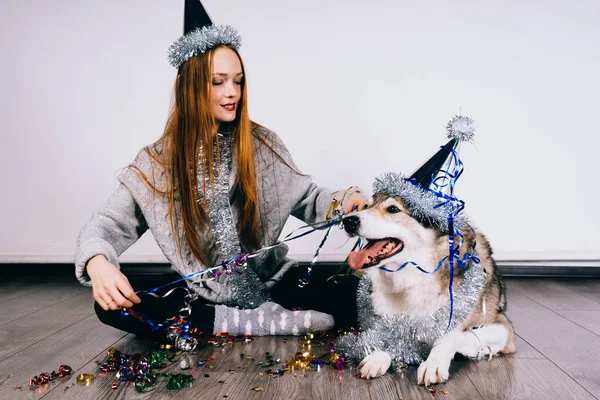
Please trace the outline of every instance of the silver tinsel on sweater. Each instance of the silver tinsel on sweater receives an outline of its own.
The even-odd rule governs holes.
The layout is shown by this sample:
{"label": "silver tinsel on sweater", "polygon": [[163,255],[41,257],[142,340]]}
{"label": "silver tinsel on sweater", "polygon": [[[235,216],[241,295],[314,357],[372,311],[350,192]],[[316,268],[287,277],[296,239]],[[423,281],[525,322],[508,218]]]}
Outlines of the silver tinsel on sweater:
{"label": "silver tinsel on sweater", "polygon": [[454,116],[446,125],[447,135],[448,139],[457,139],[461,141],[468,142],[472,142],[475,134],[474,122],[471,118],[464,116]]}
{"label": "silver tinsel on sweater", "polygon": [[[424,222],[436,226],[445,233],[449,233],[448,220],[448,216],[452,211],[452,203],[447,203],[436,208],[438,204],[446,200],[437,197],[432,193],[423,189],[419,186],[413,184],[405,179],[403,175],[396,173],[387,173],[376,178],[373,187],[373,193],[383,193],[392,196],[397,196],[401,198],[413,217],[422,223]],[[454,217],[454,226],[458,230],[466,220],[461,214]]]}
{"label": "silver tinsel on sweater", "polygon": [[190,58],[220,45],[230,45],[237,49],[241,46],[241,38],[236,29],[228,25],[210,25],[195,30],[181,37],[170,46],[168,52],[168,60],[171,65],[177,68]]}
{"label": "silver tinsel on sweater", "polygon": [[[358,319],[360,332],[356,335],[352,334],[347,334],[337,339],[335,351],[339,353],[352,363],[358,364],[369,354],[376,351],[385,351],[392,357],[392,366],[396,368],[411,364],[419,364],[424,361],[431,350],[428,343],[432,343],[444,335],[446,331],[450,315],[450,303],[428,316],[415,316],[400,314],[379,316],[375,315],[371,297],[371,282],[365,276],[360,281],[357,293],[357,301]],[[452,322],[448,331],[454,330],[463,323],[480,300],[480,291],[484,282],[484,273],[481,265],[471,262],[464,273],[462,282],[455,286]]]}
{"label": "silver tinsel on sweater", "polygon": [[[231,209],[229,195],[229,179],[232,161],[232,146],[233,138],[231,132],[218,133],[219,139],[220,155],[217,151],[217,146],[214,146],[214,180],[211,185],[207,171],[203,172],[202,166],[203,152],[201,147],[200,152],[198,171],[198,188],[200,201],[204,202],[203,182],[206,187],[206,208],[211,232],[215,240],[215,253],[218,254],[215,265],[243,255]],[[214,277],[218,282],[226,284],[229,290],[229,297],[224,304],[246,308],[255,308],[270,299],[267,291],[254,270],[250,267],[236,270],[230,273],[224,273]]]}

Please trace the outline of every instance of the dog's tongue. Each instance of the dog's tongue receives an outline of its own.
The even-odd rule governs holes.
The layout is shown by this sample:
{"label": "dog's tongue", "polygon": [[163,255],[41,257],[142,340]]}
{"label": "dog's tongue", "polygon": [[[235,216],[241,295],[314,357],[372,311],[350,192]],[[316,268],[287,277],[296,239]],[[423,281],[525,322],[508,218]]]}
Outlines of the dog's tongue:
{"label": "dog's tongue", "polygon": [[350,253],[348,259],[348,264],[353,270],[357,270],[363,267],[368,261],[370,256],[374,259],[378,255],[382,249],[388,242],[387,240],[377,240],[379,241],[370,242],[364,249]]}

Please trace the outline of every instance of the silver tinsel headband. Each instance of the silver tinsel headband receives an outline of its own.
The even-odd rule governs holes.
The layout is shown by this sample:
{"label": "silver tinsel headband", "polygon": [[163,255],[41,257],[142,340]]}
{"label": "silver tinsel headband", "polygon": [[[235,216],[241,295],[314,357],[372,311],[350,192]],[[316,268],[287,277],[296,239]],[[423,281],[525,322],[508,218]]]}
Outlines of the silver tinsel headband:
{"label": "silver tinsel headband", "polygon": [[169,64],[177,68],[192,57],[205,52],[220,45],[229,45],[238,50],[241,45],[241,37],[235,28],[229,25],[210,25],[195,30],[181,37],[170,46],[168,52],[168,58]]}
{"label": "silver tinsel headband", "polygon": [[[391,196],[396,196],[401,198],[407,208],[414,218],[423,223],[428,223],[438,227],[445,233],[449,233],[448,220],[448,216],[452,211],[452,204],[448,202],[438,207],[438,204],[443,203],[444,199],[438,198],[432,193],[406,180],[403,175],[396,173],[387,173],[376,178],[373,187],[374,194],[381,193]],[[455,227],[459,228],[465,222],[465,218],[460,214],[454,217],[454,221]]]}

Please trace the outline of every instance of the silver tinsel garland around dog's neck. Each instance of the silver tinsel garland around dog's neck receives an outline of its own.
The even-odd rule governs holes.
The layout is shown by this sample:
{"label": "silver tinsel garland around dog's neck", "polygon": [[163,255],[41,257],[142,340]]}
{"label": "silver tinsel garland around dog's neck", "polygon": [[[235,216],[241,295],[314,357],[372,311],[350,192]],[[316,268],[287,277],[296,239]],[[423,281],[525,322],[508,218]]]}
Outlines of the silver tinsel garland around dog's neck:
{"label": "silver tinsel garland around dog's neck", "polygon": [[[206,188],[206,209],[210,230],[214,240],[215,253],[219,255],[215,265],[240,256],[242,251],[232,213],[229,195],[229,179],[232,166],[233,136],[232,131],[224,131],[218,133],[219,146],[214,146],[213,169],[215,178],[211,184],[207,171],[203,171],[202,165],[203,155],[203,148],[200,149],[198,172],[198,187],[200,202],[204,202],[204,184]],[[228,305],[237,306],[241,308],[254,308],[271,299],[268,294],[258,276],[252,268],[252,263],[243,271],[235,271],[230,274],[223,274],[214,278],[220,283],[227,286],[230,294],[222,301]],[[220,148],[220,155],[217,149]]]}
{"label": "silver tinsel garland around dog's neck", "polygon": [[[371,291],[371,281],[364,275],[359,284],[357,295],[357,302],[358,320],[360,332],[356,334],[347,334],[340,337],[336,342],[336,351],[344,356],[346,360],[356,364],[360,363],[366,356],[375,351],[385,351],[392,357],[392,366],[396,368],[412,364],[419,364],[425,360],[431,349],[427,343],[435,341],[446,333],[450,316],[450,302],[430,315],[424,316],[414,316],[402,314],[398,314],[379,316],[375,314],[372,302]],[[452,321],[448,332],[460,326],[477,305],[480,299],[480,291],[484,282],[484,273],[480,264],[471,261],[464,272],[462,281],[458,284],[454,293],[454,300]]]}

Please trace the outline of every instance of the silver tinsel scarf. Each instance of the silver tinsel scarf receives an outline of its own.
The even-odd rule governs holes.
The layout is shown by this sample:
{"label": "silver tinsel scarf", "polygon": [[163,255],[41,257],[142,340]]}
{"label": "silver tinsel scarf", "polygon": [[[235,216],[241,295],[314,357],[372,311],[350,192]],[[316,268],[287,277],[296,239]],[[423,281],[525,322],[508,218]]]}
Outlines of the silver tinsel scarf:
{"label": "silver tinsel scarf", "polygon": [[177,68],[192,57],[205,52],[220,45],[230,45],[237,49],[241,46],[241,38],[236,29],[228,25],[210,25],[195,30],[181,37],[170,46],[168,52],[168,58],[169,64]]}
{"label": "silver tinsel scarf", "polygon": [[[449,233],[448,216],[452,211],[452,206],[449,202],[436,208],[439,203],[443,203],[444,199],[439,198],[432,193],[406,180],[403,175],[396,173],[387,173],[376,178],[373,187],[373,193],[381,193],[402,198],[404,204],[409,210],[414,218],[419,221],[426,222],[437,227],[444,233]],[[460,214],[454,218],[455,229],[460,229],[462,225],[466,222],[465,218]]]}
{"label": "silver tinsel scarf", "polygon": [[[371,297],[371,283],[364,275],[359,284],[357,295],[357,305],[359,328],[361,332],[357,334],[347,334],[340,337],[336,342],[335,351],[344,356],[346,360],[356,364],[360,363],[366,356],[375,351],[385,351],[392,357],[392,367],[396,368],[412,364],[419,364],[425,360],[431,349],[427,343],[433,342],[443,336],[447,330],[450,313],[450,302],[430,315],[424,316],[415,316],[400,314],[379,316],[375,315]],[[480,300],[480,291],[484,282],[484,273],[480,264],[471,261],[463,275],[463,281],[456,287],[454,299],[453,316],[449,331],[453,330],[462,324]]]}
{"label": "silver tinsel scarf", "polygon": [[[211,233],[215,239],[215,248],[218,255],[215,265],[240,256],[242,253],[231,209],[229,195],[229,179],[232,161],[232,146],[233,138],[231,132],[218,133],[219,139],[220,155],[217,151],[217,146],[214,146],[214,180],[211,185],[207,171],[203,172],[202,164],[203,154],[202,147],[200,151],[200,163],[198,167],[198,188],[200,201],[204,202],[203,182],[206,187],[206,209]],[[271,299],[254,270],[250,266],[242,271],[235,271],[230,274],[223,274],[214,278],[220,283],[227,286],[229,290],[229,298],[224,300],[224,304],[245,308],[254,308]]]}

